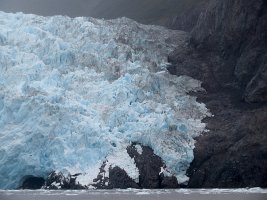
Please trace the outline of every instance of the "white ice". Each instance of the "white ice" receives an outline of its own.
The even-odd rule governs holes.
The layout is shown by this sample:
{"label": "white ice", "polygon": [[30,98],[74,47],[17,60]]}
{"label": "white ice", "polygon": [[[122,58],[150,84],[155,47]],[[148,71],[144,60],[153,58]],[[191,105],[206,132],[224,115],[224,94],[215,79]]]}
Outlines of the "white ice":
{"label": "white ice", "polygon": [[[209,114],[204,104],[198,103],[195,97],[187,95],[189,91],[201,90],[201,83],[189,77],[182,76],[178,77],[170,75],[166,70],[167,62],[167,56],[186,35],[182,32],[168,30],[161,27],[142,25],[125,18],[107,21],[90,18],[71,18],[62,16],[44,17],[19,13],[11,15],[0,11],[0,189],[13,189],[19,186],[21,178],[28,175],[47,176],[51,171],[56,170],[65,173],[82,173],[84,177],[78,177],[84,185],[90,185],[97,174],[102,162],[109,159],[109,165],[125,167],[128,174],[135,179],[139,175],[134,162],[125,153],[125,147],[132,142],[150,146],[165,162],[169,171],[177,177],[180,183],[187,181],[185,172],[193,158],[194,138],[204,131],[206,125],[200,121]],[[116,158],[120,151],[120,159]]]}
{"label": "white ice", "polygon": [[136,150],[139,155],[142,155],[143,151],[142,146],[138,144],[134,146]]}

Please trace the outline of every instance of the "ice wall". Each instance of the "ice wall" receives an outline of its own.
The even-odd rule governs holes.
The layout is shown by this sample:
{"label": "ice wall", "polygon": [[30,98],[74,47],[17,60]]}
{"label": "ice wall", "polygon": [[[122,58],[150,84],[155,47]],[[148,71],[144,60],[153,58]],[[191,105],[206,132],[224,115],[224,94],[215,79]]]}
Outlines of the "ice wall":
{"label": "ice wall", "polygon": [[133,160],[125,153],[125,148],[132,142],[137,142],[152,147],[157,155],[163,158],[170,172],[177,176],[180,183],[187,180],[185,172],[193,158],[194,137],[198,135],[205,129],[205,124],[200,122],[208,113],[204,104],[196,102],[196,98],[188,95],[189,91],[201,90],[200,82],[187,77],[178,77],[170,75],[166,70],[168,53],[172,51],[182,38],[186,37],[183,32],[167,30],[161,27],[145,26],[125,18],[107,21],[90,18],[70,18],[61,16],[49,17],[43,17],[19,13],[11,14],[0,12],[0,188],[15,188],[19,186],[21,178],[27,175],[45,176],[53,170],[60,171],[64,173],[82,173],[84,178],[80,177],[80,182],[85,185],[91,184],[93,179],[97,176],[101,163],[107,159],[110,166],[119,166],[125,169],[129,176],[138,182],[138,171]]}

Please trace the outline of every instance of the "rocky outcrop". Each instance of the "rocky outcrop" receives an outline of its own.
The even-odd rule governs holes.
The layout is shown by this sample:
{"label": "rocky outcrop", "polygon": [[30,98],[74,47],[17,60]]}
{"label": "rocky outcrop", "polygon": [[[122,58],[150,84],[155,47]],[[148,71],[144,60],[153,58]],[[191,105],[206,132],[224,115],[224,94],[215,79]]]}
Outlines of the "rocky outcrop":
{"label": "rocky outcrop", "polygon": [[215,116],[206,120],[208,132],[197,138],[196,147],[194,151],[194,159],[188,172],[190,179],[188,187],[198,188],[205,187],[221,187],[225,188],[240,187],[267,187],[267,150],[266,146],[267,138],[267,78],[266,74],[267,68],[267,2],[263,0],[250,1],[246,0],[211,0],[206,9],[201,15],[196,26],[191,33],[191,38],[184,46],[180,46],[169,56],[169,60],[172,64],[168,70],[173,74],[180,75],[185,74],[202,81],[206,92],[195,94],[200,102],[204,102]]}
{"label": "rocky outcrop", "polygon": [[[40,188],[57,190],[58,189],[86,189],[90,188],[103,189],[112,189],[116,188],[123,189],[131,188],[144,189],[175,188],[179,187],[176,177],[172,176],[167,172],[165,170],[165,165],[161,158],[154,154],[153,150],[149,147],[138,144],[132,144],[131,146],[127,147],[127,151],[131,158],[133,158],[140,173],[139,178],[139,182],[135,182],[126,172],[125,170],[117,166],[110,166],[108,172],[106,170],[106,162],[104,162],[100,169],[99,174],[93,181],[94,183],[90,185],[85,186],[76,181],[77,177],[82,174],[69,175],[66,176],[59,172],[59,173],[54,172],[50,173],[43,184],[44,185],[38,185],[38,188],[31,180],[31,185],[34,185],[30,189],[39,189]],[[29,180],[25,180],[23,184],[23,188],[28,185]]]}
{"label": "rocky outcrop", "polygon": [[117,166],[111,169],[110,168],[109,177],[109,182],[108,184],[109,188],[118,188],[122,189],[133,188],[140,188],[140,186],[135,181],[131,179],[125,171]]}
{"label": "rocky outcrop", "polygon": [[100,169],[100,172],[98,177],[93,181],[97,184],[92,185],[98,189],[109,189],[118,188],[123,189],[130,188],[145,189],[174,188],[178,188],[179,186],[176,177],[170,175],[166,176],[163,172],[164,172],[164,167],[165,165],[163,161],[159,156],[155,155],[153,151],[150,147],[135,143],[127,147],[127,152],[131,158],[133,158],[137,167],[139,171],[139,180],[137,183],[132,179],[128,175],[124,170],[117,166],[109,168],[109,174],[108,178],[103,176],[103,173],[106,173],[105,168],[105,162]]}
{"label": "rocky outcrop", "polygon": [[130,157],[134,158],[136,164],[139,170],[140,175],[139,178],[139,184],[140,188],[154,189],[159,188],[178,188],[179,186],[176,177],[172,176],[167,176],[162,173],[162,169],[163,169],[165,165],[163,161],[159,156],[155,155],[153,151],[150,147],[138,145],[142,148],[142,153],[138,152],[137,148],[135,143],[127,148],[127,151],[130,156]]}
{"label": "rocky outcrop", "polygon": [[[109,172],[108,172],[105,170],[106,166],[106,162],[104,162],[100,169],[99,175],[98,175],[96,179],[94,179],[94,183],[92,186],[97,189],[112,189],[117,188],[121,189],[134,188],[138,189],[140,188],[138,184],[130,177],[129,176],[125,170],[117,166],[111,167],[108,168]],[[108,173],[108,176],[105,175]]]}
{"label": "rocky outcrop", "polygon": [[49,174],[45,182],[45,183],[42,188],[51,190],[64,189],[75,189],[73,190],[80,189],[87,189],[87,187],[83,186],[76,182],[76,179],[79,174],[73,175],[64,176],[62,173],[60,173],[53,172]]}

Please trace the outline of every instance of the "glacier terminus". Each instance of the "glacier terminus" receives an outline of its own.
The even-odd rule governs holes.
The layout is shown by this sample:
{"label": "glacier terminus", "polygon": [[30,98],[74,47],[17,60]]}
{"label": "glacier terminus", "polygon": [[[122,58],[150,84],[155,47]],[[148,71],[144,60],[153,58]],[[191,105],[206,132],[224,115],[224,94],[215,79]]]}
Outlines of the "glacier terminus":
{"label": "glacier terminus", "polygon": [[[15,14],[0,12],[0,173],[0,189],[15,189],[19,187],[24,176],[30,175],[40,177],[46,177],[53,171],[66,175],[71,174],[80,174],[75,180],[80,184],[89,188],[99,173],[99,169],[105,161],[106,178],[110,168],[117,166],[124,170],[137,184],[139,180],[139,172],[134,161],[127,153],[126,148],[133,143],[149,146],[153,149],[154,153],[162,158],[166,165],[166,173],[175,176],[179,183],[187,183],[186,171],[193,159],[194,138],[200,135],[206,129],[202,119],[211,115],[203,103],[197,102],[195,97],[190,95],[189,92],[202,90],[200,81],[184,76],[174,76],[169,74],[167,70],[168,62],[167,57],[175,48],[181,38],[186,37],[185,33],[181,31],[168,30],[162,27],[149,25],[143,25],[126,18],[107,20],[81,17],[71,18],[64,16],[45,17],[20,13]],[[138,152],[142,155],[142,148],[138,145]]]}

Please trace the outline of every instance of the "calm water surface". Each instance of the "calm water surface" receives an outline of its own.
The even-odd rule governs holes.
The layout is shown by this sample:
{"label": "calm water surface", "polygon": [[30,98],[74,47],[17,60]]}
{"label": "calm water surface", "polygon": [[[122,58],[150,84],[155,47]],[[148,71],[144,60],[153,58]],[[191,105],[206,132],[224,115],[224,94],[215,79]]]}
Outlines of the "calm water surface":
{"label": "calm water surface", "polygon": [[222,190],[218,189],[206,190],[205,189],[195,190],[182,189],[176,190],[135,190],[131,189],[125,190],[92,190],[70,191],[72,190],[64,191],[51,191],[39,190],[35,191],[27,190],[14,191],[10,190],[0,190],[0,200],[121,200],[125,199],[134,200],[140,199],[149,200],[158,200],[156,199],[171,200],[175,199],[180,200],[267,200],[267,190],[257,188],[249,189]]}

